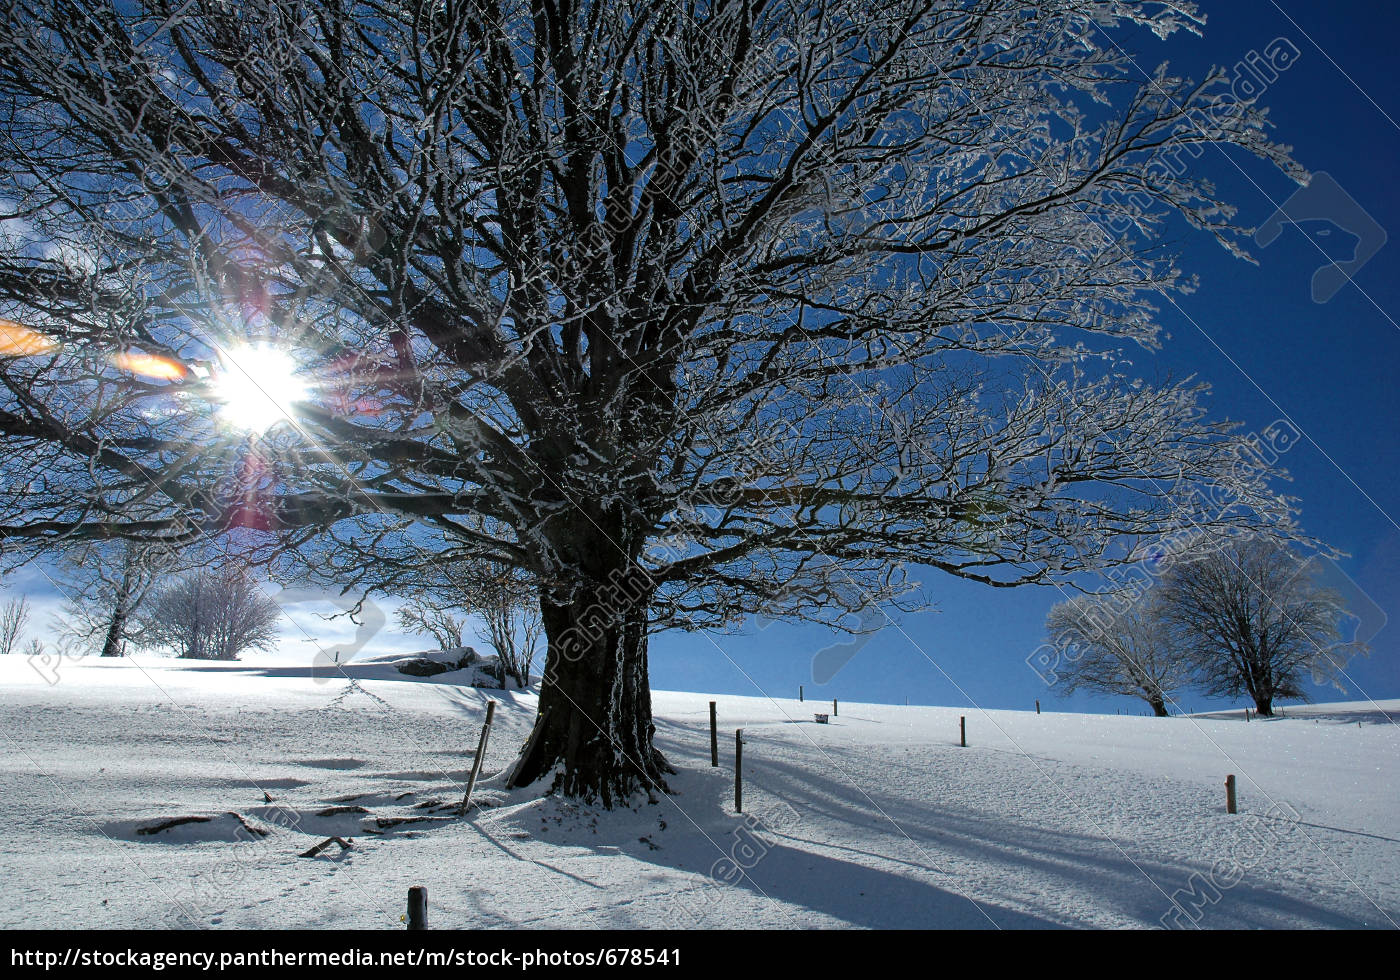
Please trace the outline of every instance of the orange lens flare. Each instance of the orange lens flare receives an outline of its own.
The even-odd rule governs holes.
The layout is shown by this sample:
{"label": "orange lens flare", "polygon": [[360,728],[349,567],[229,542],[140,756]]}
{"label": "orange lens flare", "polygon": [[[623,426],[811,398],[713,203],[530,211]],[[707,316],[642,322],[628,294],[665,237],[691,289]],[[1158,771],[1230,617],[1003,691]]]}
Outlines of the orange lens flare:
{"label": "orange lens flare", "polygon": [[57,341],[44,334],[18,323],[0,318],[0,357],[23,357],[44,354],[55,350],[59,345]]}
{"label": "orange lens flare", "polygon": [[184,378],[188,372],[184,365],[175,360],[157,355],[128,352],[123,352],[112,356],[112,363],[118,368],[139,375],[155,379],[172,381]]}

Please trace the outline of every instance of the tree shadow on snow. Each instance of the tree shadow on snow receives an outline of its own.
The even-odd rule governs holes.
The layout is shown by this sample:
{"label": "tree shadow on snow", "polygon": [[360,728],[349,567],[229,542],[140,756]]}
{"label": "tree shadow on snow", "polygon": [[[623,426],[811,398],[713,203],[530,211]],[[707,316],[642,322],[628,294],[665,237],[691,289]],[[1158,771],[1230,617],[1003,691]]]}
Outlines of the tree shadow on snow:
{"label": "tree shadow on snow", "polygon": [[[1043,928],[1093,924],[1157,926],[1213,871],[1211,859],[1179,859],[1180,848],[1154,849],[1153,838],[1171,840],[1172,815],[1126,812],[1124,822],[1145,822],[1129,831],[1098,814],[1097,825],[1063,801],[1064,820],[1053,825],[1017,816],[1018,799],[991,801],[959,798],[960,767],[977,765],[976,756],[958,749],[908,769],[896,758],[883,759],[880,773],[840,771],[855,764],[832,749],[832,765],[822,768],[745,752],[745,784],[756,824],[732,814],[732,768],[687,772],[682,794],[673,800],[704,827],[716,844],[670,848],[689,858],[673,866],[705,869],[735,845],[737,828],[745,826],[769,847],[740,886],[854,923],[880,928]],[[1304,889],[1277,879],[1270,860],[1287,860],[1287,851],[1277,851],[1244,870],[1243,876],[1180,922],[1195,921],[1201,928],[1364,927],[1386,923],[1363,895]],[[934,799],[899,790],[933,770],[943,783]],[[1051,795],[1039,812],[1054,812],[1054,790],[1030,773],[1015,793]],[[667,851],[630,851],[637,859],[670,863]],[[679,725],[668,733],[694,746],[697,733]],[[875,797],[878,808],[852,783],[858,783]],[[720,878],[732,877],[732,868],[722,864]]]}

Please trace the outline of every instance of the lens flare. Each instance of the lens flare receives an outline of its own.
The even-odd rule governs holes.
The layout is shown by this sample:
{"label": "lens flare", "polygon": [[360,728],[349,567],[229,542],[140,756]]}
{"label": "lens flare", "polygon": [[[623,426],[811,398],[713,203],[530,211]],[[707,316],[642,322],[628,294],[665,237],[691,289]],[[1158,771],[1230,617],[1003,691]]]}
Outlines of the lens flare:
{"label": "lens flare", "polygon": [[51,337],[18,323],[0,318],[0,357],[22,357],[39,355],[51,352],[59,346],[58,342]]}
{"label": "lens flare", "polygon": [[306,386],[296,373],[297,365],[286,351],[271,346],[259,344],[231,349],[221,357],[221,368],[214,378],[214,389],[221,406],[218,413],[229,423],[252,432],[263,432],[281,421],[290,421],[294,404],[307,398]]}
{"label": "lens flare", "polygon": [[157,355],[129,352],[123,352],[113,355],[112,362],[115,367],[148,378],[171,381],[183,379],[188,373],[184,365],[172,359]]}

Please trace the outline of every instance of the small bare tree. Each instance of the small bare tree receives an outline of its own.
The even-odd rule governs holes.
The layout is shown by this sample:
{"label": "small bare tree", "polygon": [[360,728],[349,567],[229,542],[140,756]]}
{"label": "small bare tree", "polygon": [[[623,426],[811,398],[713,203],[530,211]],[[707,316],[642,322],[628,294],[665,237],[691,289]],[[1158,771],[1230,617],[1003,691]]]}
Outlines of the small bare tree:
{"label": "small bare tree", "polygon": [[149,603],[140,616],[139,635],[144,644],[173,651],[181,658],[219,660],[234,660],[247,649],[269,649],[278,639],[279,607],[261,591],[251,577],[240,568],[200,571],[157,586]]}
{"label": "small bare tree", "polygon": [[1338,677],[1349,658],[1367,650],[1363,643],[1345,641],[1340,628],[1348,613],[1341,595],[1317,583],[1310,564],[1288,547],[1266,538],[1248,537],[1229,541],[1217,551],[1174,566],[1164,577],[1159,589],[1163,622],[1177,633],[1209,693],[1236,697],[1245,692],[1253,699],[1260,716],[1272,716],[1274,699],[1284,697],[1307,700],[1303,676],[1309,672],[1317,682],[1328,681],[1345,691]]}
{"label": "small bare tree", "polygon": [[1163,629],[1155,600],[1149,595],[1122,607],[1112,596],[1081,596],[1056,605],[1048,614],[1046,627],[1051,643],[1065,654],[1057,667],[1056,688],[1066,694],[1082,689],[1108,694],[1135,696],[1148,702],[1157,717],[1168,716],[1166,704],[1172,692],[1188,684],[1191,676],[1191,660]]}
{"label": "small bare tree", "polygon": [[513,677],[521,688],[528,687],[534,660],[543,634],[543,625],[533,583],[518,571],[502,566],[492,566],[492,573],[474,604],[474,609],[486,624],[482,638],[488,641],[500,660],[503,672]]}
{"label": "small bare tree", "polygon": [[396,612],[400,627],[410,633],[429,636],[444,650],[455,649],[466,645],[467,616],[457,614],[427,594],[419,594],[405,601]]}
{"label": "small bare tree", "polygon": [[401,605],[397,615],[400,626],[409,632],[430,636],[445,650],[465,646],[472,615],[483,623],[474,635],[490,646],[499,659],[503,675],[513,677],[521,688],[529,686],[533,664],[543,637],[543,626],[536,597],[537,585],[517,570],[490,562],[477,562],[452,577],[414,595]]}
{"label": "small bare tree", "polygon": [[30,619],[30,607],[26,596],[21,596],[6,603],[0,610],[0,655],[14,654],[19,648],[20,639]]}

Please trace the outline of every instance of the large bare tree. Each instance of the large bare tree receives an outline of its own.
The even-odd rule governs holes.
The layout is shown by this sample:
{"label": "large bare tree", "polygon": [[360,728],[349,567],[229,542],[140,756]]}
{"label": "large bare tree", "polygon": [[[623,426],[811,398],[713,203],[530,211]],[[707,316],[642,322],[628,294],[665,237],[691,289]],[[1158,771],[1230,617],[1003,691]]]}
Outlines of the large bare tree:
{"label": "large bare tree", "polygon": [[[120,4],[0,1],[0,191],[12,245],[0,261],[0,313],[15,324],[0,381],[6,476],[0,532],[8,552],[112,535],[177,543],[227,534],[247,558],[353,589],[392,591],[412,584],[425,564],[490,559],[536,581],[548,649],[537,723],[511,779],[525,785],[558,768],[557,790],[609,804],[664,785],[667,764],[653,743],[646,642],[652,629],[731,627],[751,613],[830,619],[871,603],[917,603],[907,566],[1002,586],[1058,580],[1120,561],[1119,535],[1154,535],[1186,519],[1211,527],[1245,522],[1270,493],[1260,478],[1232,484],[1239,507],[1203,508],[1192,487],[1224,482],[1238,453],[1227,424],[1204,417],[1197,383],[1133,381],[1124,351],[1157,345],[1154,298],[1188,282],[1158,240],[1168,221],[1182,221],[1241,253],[1241,230],[1192,162],[1205,144],[1231,143],[1304,179],[1254,107],[1233,102],[1223,71],[1196,82],[1160,70],[1144,82],[1114,36],[1145,25],[1162,37],[1201,26],[1193,4],[1086,0],[809,0],[316,0],[129,0]],[[291,423],[272,426],[236,392],[252,385]],[[277,350],[296,359],[298,375],[277,368]]]}
{"label": "large bare tree", "polygon": [[1348,614],[1343,597],[1317,580],[1317,565],[1272,538],[1249,536],[1221,542],[1218,548],[1175,565],[1166,573],[1158,590],[1162,624],[1189,655],[1208,693],[1235,697],[1246,693],[1254,702],[1260,716],[1270,717],[1276,698],[1308,699],[1306,682],[1331,683],[1345,690],[1341,681],[1347,661],[1365,650],[1365,644],[1347,640],[1342,631]]}

